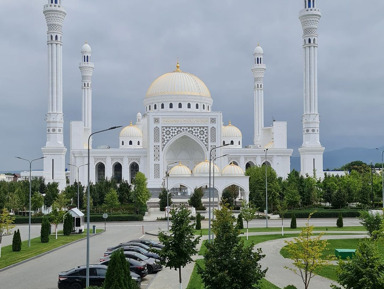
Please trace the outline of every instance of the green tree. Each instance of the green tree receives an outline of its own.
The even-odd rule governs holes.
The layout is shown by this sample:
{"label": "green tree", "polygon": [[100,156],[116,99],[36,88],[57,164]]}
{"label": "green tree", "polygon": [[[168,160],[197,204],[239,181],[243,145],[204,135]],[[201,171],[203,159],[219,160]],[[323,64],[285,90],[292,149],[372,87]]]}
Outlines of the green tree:
{"label": "green tree", "polygon": [[249,289],[260,288],[260,280],[264,277],[267,270],[262,270],[259,261],[264,257],[260,249],[253,251],[254,244],[247,246],[244,245],[244,241],[238,236],[240,232],[234,224],[234,218],[228,208],[224,206],[219,210],[215,211],[215,219],[212,226],[213,231],[216,237],[212,242],[206,244],[207,249],[204,256],[205,264],[205,268],[198,267],[198,271],[204,283],[206,289]]}
{"label": "green tree", "polygon": [[59,210],[67,210],[67,208],[69,201],[64,193],[60,193],[62,194],[59,194],[53,203],[53,205],[51,205]]}
{"label": "green tree", "polygon": [[112,253],[110,262],[109,262],[107,271],[105,279],[103,286],[104,289],[130,289],[135,288],[130,273],[129,264],[125,257],[125,256],[122,250],[117,250]]}
{"label": "green tree", "polygon": [[129,203],[130,199],[131,190],[131,186],[128,182],[128,181],[123,180],[118,187],[117,192],[119,198],[119,202],[122,204],[125,204]]}
{"label": "green tree", "polygon": [[[339,266],[337,272],[338,283],[346,289],[361,289],[384,288],[384,262],[378,251],[376,242],[365,240],[359,242],[354,258],[346,261],[343,260],[339,260]],[[334,285],[333,288],[335,289],[340,287]]]}
{"label": "green tree", "polygon": [[46,194],[44,200],[44,202],[45,206],[50,207],[54,204],[53,203],[57,198],[59,194],[58,183],[48,183],[46,187]]}
{"label": "green tree", "polygon": [[373,234],[375,231],[379,231],[382,223],[384,219],[379,213],[370,213],[367,211],[362,211],[361,210],[359,220],[360,218],[360,223],[365,227],[371,237],[375,235]]}
{"label": "green tree", "polygon": [[313,226],[310,226],[309,223],[310,216],[306,225],[302,230],[299,236],[292,241],[284,241],[287,245],[287,249],[291,259],[293,259],[293,263],[296,268],[287,267],[285,268],[292,271],[296,274],[300,276],[304,284],[304,288],[308,289],[311,279],[316,275],[315,272],[320,269],[326,265],[330,262],[321,258],[322,254],[328,244],[327,240],[321,240],[322,234],[314,236],[313,231]]}
{"label": "green tree", "polygon": [[290,228],[292,229],[296,229],[297,227],[296,217],[295,214],[292,214],[291,219]]}
{"label": "green tree", "polygon": [[207,209],[203,206],[202,199],[204,195],[204,193],[202,187],[198,188],[195,188],[193,193],[188,201],[188,204],[193,207],[197,210],[203,210]]}
{"label": "green tree", "polygon": [[225,188],[222,194],[222,201],[221,199],[222,204],[227,204],[232,208],[236,207],[235,206],[235,201],[239,194],[239,187],[235,185],[228,186],[230,187]]}
{"label": "green tree", "polygon": [[9,230],[13,228],[14,226],[12,225],[14,221],[14,217],[11,216],[6,208],[5,207],[2,211],[2,212],[0,215],[0,258],[1,256],[1,250],[2,238],[4,231],[9,232]]}
{"label": "green tree", "polygon": [[68,212],[67,212],[64,217],[63,232],[63,233],[65,236],[69,236],[72,233],[73,229],[73,219],[72,215]]}
{"label": "green tree", "polygon": [[255,216],[257,209],[253,207],[250,203],[246,203],[245,201],[242,202],[242,206],[240,212],[240,213],[242,217],[246,222],[247,226],[247,241],[248,239],[248,235],[249,221],[250,221],[255,218]]}
{"label": "green tree", "polygon": [[150,199],[151,195],[147,187],[147,180],[144,174],[140,172],[138,172],[133,180],[134,186],[133,194],[132,194],[134,205],[135,203],[137,210],[138,208],[139,213],[144,214],[147,209],[146,202]]}
{"label": "green tree", "polygon": [[337,226],[338,228],[342,228],[343,226],[343,218],[341,213],[340,213],[338,218],[337,221]]}
{"label": "green tree", "polygon": [[44,197],[39,193],[41,192],[36,191],[33,194],[32,198],[31,196],[31,207],[33,211],[36,211],[40,209],[44,204]]}
{"label": "green tree", "polygon": [[120,204],[117,192],[113,189],[110,189],[108,193],[106,195],[104,201],[104,205],[106,209],[111,211],[112,213],[112,210],[120,206]]}
{"label": "green tree", "polygon": [[41,227],[40,237],[41,239],[41,243],[47,243],[49,242],[50,228],[50,222],[48,218],[47,217],[43,217]]}
{"label": "green tree", "polygon": [[[167,191],[164,187],[159,195],[159,201],[160,211],[165,211],[165,209],[167,205]],[[172,202],[172,194],[170,193],[168,193],[168,205],[171,206]]]}
{"label": "green tree", "polygon": [[53,209],[50,214],[49,219],[50,219],[50,223],[54,225],[55,227],[55,237],[57,240],[58,226],[59,224],[63,222],[63,219],[65,212],[58,209],[59,208],[53,207]]}
{"label": "green tree", "polygon": [[12,241],[12,250],[13,252],[17,252],[21,251],[21,244],[22,246],[20,231],[18,230],[15,232],[14,233]]}
{"label": "green tree", "polygon": [[288,210],[287,211],[287,207],[288,207],[286,202],[284,201],[280,203],[277,207],[277,209],[281,218],[282,222],[282,236],[284,236],[284,217]]}
{"label": "green tree", "polygon": [[179,208],[171,210],[172,222],[170,234],[162,232],[159,233],[159,239],[164,245],[159,254],[162,259],[161,263],[167,267],[172,268],[179,271],[179,279],[180,289],[182,285],[181,268],[193,261],[191,256],[197,253],[196,247],[200,240],[200,236],[195,237],[194,232],[194,224],[190,224],[190,212],[184,205]]}

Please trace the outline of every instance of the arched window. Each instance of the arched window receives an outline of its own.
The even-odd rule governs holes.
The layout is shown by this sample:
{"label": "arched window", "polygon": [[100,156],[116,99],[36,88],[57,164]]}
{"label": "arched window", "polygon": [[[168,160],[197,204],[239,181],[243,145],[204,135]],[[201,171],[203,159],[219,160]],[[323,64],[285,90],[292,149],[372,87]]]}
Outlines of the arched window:
{"label": "arched window", "polygon": [[182,108],[182,103],[179,103],[178,106],[178,108]]}
{"label": "arched window", "polygon": [[133,144],[131,140],[129,141],[129,145],[132,145]]}
{"label": "arched window", "polygon": [[312,8],[312,0],[308,0],[308,8]]}
{"label": "arched window", "polygon": [[149,111],[151,111],[151,105],[149,105]]}
{"label": "arched window", "polygon": [[138,171],[139,173],[139,165],[135,162],[133,162],[130,166],[130,176],[131,184],[132,182],[135,177],[137,173]]}
{"label": "arched window", "polygon": [[154,110],[158,109],[157,108],[157,105],[155,103],[154,105]]}
{"label": "arched window", "polygon": [[254,163],[250,161],[251,162],[247,162],[246,165],[246,170],[249,168],[254,166]]}
{"label": "arched window", "polygon": [[122,177],[122,165],[118,162],[113,165],[113,177],[112,177],[117,183],[121,183]]}
{"label": "arched window", "polygon": [[309,37],[308,42],[308,44],[311,44],[311,39]]}
{"label": "arched window", "polygon": [[96,182],[102,181],[105,180],[105,165],[102,163],[98,163],[96,166]]}
{"label": "arched window", "polygon": [[199,104],[196,103],[196,109],[199,109]]}
{"label": "arched window", "polygon": [[174,108],[173,107],[173,103],[170,103],[169,106],[170,109]]}
{"label": "arched window", "polygon": [[164,109],[164,103],[161,104],[161,109]]}
{"label": "arched window", "polygon": [[205,110],[205,104],[203,104],[203,110]]}
{"label": "arched window", "polygon": [[225,141],[223,141],[223,145],[225,145]]}
{"label": "arched window", "polygon": [[210,108],[208,104],[208,108],[207,108],[209,112]]}
{"label": "arched window", "polygon": [[[58,40],[58,36],[56,34],[55,38],[56,42]],[[57,3],[56,2],[56,4],[57,4]]]}
{"label": "arched window", "polygon": [[122,141],[122,145],[124,146],[124,141]]}
{"label": "arched window", "polygon": [[140,145],[140,141],[138,141],[137,143],[138,147]]}
{"label": "arched window", "polygon": [[51,40],[52,42],[53,40],[53,35],[50,36]]}
{"label": "arched window", "polygon": [[316,39],[314,37],[313,42],[313,44],[316,44]]}
{"label": "arched window", "polygon": [[191,104],[189,102],[187,105],[188,110],[189,109],[191,108]]}
{"label": "arched window", "polygon": [[86,62],[89,62],[89,56],[86,56]]}
{"label": "arched window", "polygon": [[232,145],[234,145],[234,141],[232,139],[230,143]]}
{"label": "arched window", "polygon": [[259,58],[257,56],[257,61],[256,61],[258,65],[259,63]]}
{"label": "arched window", "polygon": [[242,144],[240,143],[242,142],[238,141],[238,145]]}

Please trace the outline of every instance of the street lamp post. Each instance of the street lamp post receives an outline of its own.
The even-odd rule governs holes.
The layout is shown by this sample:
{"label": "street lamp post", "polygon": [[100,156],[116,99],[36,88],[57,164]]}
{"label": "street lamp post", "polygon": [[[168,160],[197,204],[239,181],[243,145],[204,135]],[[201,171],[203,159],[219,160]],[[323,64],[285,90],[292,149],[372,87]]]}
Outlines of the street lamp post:
{"label": "street lamp post", "polygon": [[31,176],[32,162],[36,161],[37,160],[43,159],[44,157],[37,158],[32,160],[24,159],[26,158],[16,157],[17,158],[21,160],[23,160],[29,162],[29,213],[28,211],[29,216],[29,220],[28,237],[28,247],[32,246],[31,245]]}
{"label": "street lamp post", "polygon": [[382,180],[382,205],[384,210],[384,149],[381,153],[382,161],[382,168],[381,172]]}
{"label": "street lamp post", "polygon": [[91,133],[88,138],[88,164],[87,162],[88,168],[88,178],[87,199],[87,234],[86,241],[87,245],[86,252],[86,287],[89,287],[89,250],[90,246],[89,242],[90,236],[89,231],[90,233],[90,140],[93,135],[111,130],[113,130],[122,127],[120,126],[114,126],[107,129],[102,130]]}
{"label": "street lamp post", "polygon": [[265,191],[266,197],[265,195],[266,205],[266,212],[265,210],[266,216],[266,228],[268,228],[268,189],[267,172],[267,156],[268,148],[266,148],[265,151]]}
{"label": "street lamp post", "polygon": [[169,170],[169,166],[173,165],[174,164],[175,164],[179,162],[174,162],[172,163],[167,165],[166,173],[167,183],[167,189],[166,187],[167,193],[166,191],[167,195],[167,199],[166,197],[167,202],[167,206],[166,210],[167,216],[167,230],[169,233],[169,210],[168,212],[169,208],[169,195],[168,186]]}
{"label": "street lamp post", "polygon": [[[79,200],[79,169],[80,167],[88,165],[89,164],[85,164],[78,166],[77,166],[73,164],[68,163],[69,167],[70,166],[76,167],[77,171],[77,207],[80,211]],[[76,179],[75,180],[76,182]]]}
{"label": "street lamp post", "polygon": [[212,147],[210,150],[209,157],[209,242],[211,242],[211,188],[211,179],[212,161],[212,151],[222,147],[228,146],[230,144],[224,144],[224,145]]}
{"label": "street lamp post", "polygon": [[[217,157],[216,157],[212,160],[213,164],[212,177],[212,185],[215,192],[215,168],[214,170],[215,166],[215,160],[216,160],[223,157],[228,156],[228,154],[224,154],[224,155]],[[214,195],[213,193],[212,200],[213,198],[212,204],[213,202],[213,208],[215,205],[215,200]],[[214,215],[213,213],[212,219],[214,220]],[[218,203],[219,205],[219,201],[220,201],[218,196]]]}

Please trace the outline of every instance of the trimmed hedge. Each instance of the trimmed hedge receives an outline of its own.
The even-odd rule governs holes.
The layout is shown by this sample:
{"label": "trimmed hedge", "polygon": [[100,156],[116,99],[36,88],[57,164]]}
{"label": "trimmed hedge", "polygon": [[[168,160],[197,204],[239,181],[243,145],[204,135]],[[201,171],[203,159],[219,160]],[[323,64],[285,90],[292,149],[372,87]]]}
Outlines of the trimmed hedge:
{"label": "trimmed hedge", "polygon": [[[106,219],[107,222],[124,221],[143,221],[143,216],[141,215],[129,214],[131,215],[113,215],[109,214],[108,218]],[[16,216],[14,223],[15,224],[28,224],[29,222],[29,218],[27,217],[22,217]],[[102,214],[100,215],[92,215],[91,213],[90,220],[92,222],[104,222],[105,220],[102,216]],[[31,219],[31,223],[42,223],[42,221],[43,217],[32,217]],[[84,216],[84,222],[88,221],[87,220],[86,216]]]}
{"label": "trimmed hedge", "polygon": [[361,216],[359,212],[362,210],[354,209],[317,209],[313,208],[315,209],[299,210],[291,210],[287,212],[284,216],[284,217],[289,218],[291,218],[293,214],[298,218],[308,218],[309,214],[315,212],[312,216],[311,218],[338,218],[341,213],[343,217],[343,218],[348,217],[357,217]]}

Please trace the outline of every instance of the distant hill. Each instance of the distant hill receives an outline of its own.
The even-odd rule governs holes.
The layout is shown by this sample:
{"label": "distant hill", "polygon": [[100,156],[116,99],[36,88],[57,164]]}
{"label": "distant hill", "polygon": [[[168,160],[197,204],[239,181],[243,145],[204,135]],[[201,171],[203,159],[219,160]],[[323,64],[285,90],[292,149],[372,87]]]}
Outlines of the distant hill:
{"label": "distant hill", "polygon": [[[373,163],[381,163],[381,153],[384,148],[380,148],[377,150],[374,148],[343,148],[337,150],[329,151],[325,150],[324,155],[324,170],[328,169],[331,170],[337,169],[344,165],[353,161],[362,161],[368,164]],[[300,171],[300,156],[296,156],[291,158],[291,169],[296,169],[294,170]]]}

